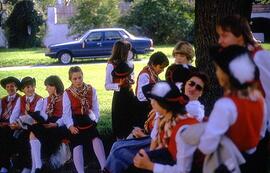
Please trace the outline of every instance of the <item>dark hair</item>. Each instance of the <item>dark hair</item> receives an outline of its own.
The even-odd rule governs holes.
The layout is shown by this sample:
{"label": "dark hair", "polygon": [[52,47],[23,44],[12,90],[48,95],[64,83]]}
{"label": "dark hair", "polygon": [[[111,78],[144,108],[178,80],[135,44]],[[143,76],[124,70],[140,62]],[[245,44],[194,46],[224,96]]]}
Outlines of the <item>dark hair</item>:
{"label": "dark hair", "polygon": [[48,85],[50,86],[54,86],[56,89],[57,94],[62,94],[64,91],[64,87],[63,83],[59,77],[55,75],[50,75],[52,76],[47,77],[44,82],[45,87],[46,86]]}
{"label": "dark hair", "polygon": [[148,65],[155,65],[153,66],[158,65],[162,65],[167,66],[169,65],[169,61],[166,55],[162,52],[159,51],[154,53],[150,56],[148,63]]}
{"label": "dark hair", "polygon": [[127,60],[128,54],[129,49],[130,51],[131,46],[129,42],[122,40],[120,40],[116,42],[115,43],[112,49],[112,54],[109,60],[111,62],[116,65],[120,63],[121,62],[125,62]]}
{"label": "dark hair", "polygon": [[69,80],[71,80],[72,74],[77,72],[81,72],[83,75],[83,73],[80,67],[78,66],[72,66],[74,67],[70,67],[68,74],[69,74]]}
{"label": "dark hair", "polygon": [[[186,82],[188,81],[193,77],[197,77],[202,80],[204,84],[203,91],[204,92],[208,90],[209,78],[207,74],[203,72],[197,71],[196,72],[192,72],[188,77],[186,81]],[[185,84],[184,87],[186,84],[185,82]]]}
{"label": "dark hair", "polygon": [[256,42],[253,38],[249,23],[247,19],[238,15],[232,15],[221,19],[217,24],[217,25],[215,26],[223,28],[221,29],[227,32],[230,32],[237,37],[241,36],[242,34],[245,44],[249,44],[253,45],[257,43]]}
{"label": "dark hair", "polygon": [[177,103],[173,104],[172,103],[168,104],[168,103],[162,100],[155,99],[162,108],[167,110],[168,111],[172,112],[172,114],[174,117],[178,115],[178,114],[183,115],[187,113],[186,109],[180,106]]}
{"label": "dark hair", "polygon": [[193,47],[189,42],[185,41],[178,41],[180,42],[176,43],[175,47],[174,47],[172,55],[175,56],[175,54],[180,53],[180,54],[184,54],[187,58],[187,59],[191,64],[193,61],[193,57],[194,59],[195,53]]}

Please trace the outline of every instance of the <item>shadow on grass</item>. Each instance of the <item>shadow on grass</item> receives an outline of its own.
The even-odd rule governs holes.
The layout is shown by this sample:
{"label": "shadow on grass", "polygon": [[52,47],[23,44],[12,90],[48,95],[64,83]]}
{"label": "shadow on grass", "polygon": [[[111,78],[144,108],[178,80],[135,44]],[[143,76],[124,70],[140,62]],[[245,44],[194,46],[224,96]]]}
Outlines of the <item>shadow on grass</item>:
{"label": "shadow on grass", "polygon": [[[32,65],[32,67],[36,67],[51,66],[70,66],[75,65],[90,64],[107,63],[107,62],[109,58],[109,57],[105,58],[95,58],[79,59],[74,59],[72,63],[70,64],[62,64],[57,60],[55,58],[55,62],[49,63],[40,64]],[[139,61],[143,60],[147,58],[147,56],[143,55],[136,59],[133,60],[135,61]]]}

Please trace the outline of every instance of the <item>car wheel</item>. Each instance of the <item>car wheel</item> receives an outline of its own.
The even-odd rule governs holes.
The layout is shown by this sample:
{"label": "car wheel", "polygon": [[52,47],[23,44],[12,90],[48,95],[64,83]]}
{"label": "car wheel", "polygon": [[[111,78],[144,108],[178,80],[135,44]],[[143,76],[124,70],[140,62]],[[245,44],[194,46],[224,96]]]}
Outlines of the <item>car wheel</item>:
{"label": "car wheel", "polygon": [[70,64],[72,61],[72,57],[70,53],[66,52],[61,52],[63,53],[60,53],[58,58],[60,63],[65,64]]}

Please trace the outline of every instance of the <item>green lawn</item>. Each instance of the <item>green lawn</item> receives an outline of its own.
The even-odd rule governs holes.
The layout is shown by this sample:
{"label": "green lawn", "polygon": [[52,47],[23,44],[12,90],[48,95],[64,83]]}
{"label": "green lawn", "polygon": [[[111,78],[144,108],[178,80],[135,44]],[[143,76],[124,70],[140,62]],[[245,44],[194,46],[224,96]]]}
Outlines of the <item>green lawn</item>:
{"label": "green lawn", "polygon": [[[1,59],[0,63],[0,67],[21,66],[30,65],[34,66],[43,65],[54,65],[59,64],[57,59],[49,58],[51,57],[46,57],[44,53],[47,50],[44,48],[40,48],[20,49],[7,49],[1,48],[0,51],[0,59]],[[155,46],[155,51],[161,51],[170,56],[173,48],[173,45],[164,45],[160,46]],[[75,64],[82,63],[91,63],[96,62],[105,61],[105,59],[100,59],[97,61],[93,59],[75,59],[74,62]],[[145,59],[149,57],[151,53],[150,54],[140,55],[139,54],[139,59]]]}

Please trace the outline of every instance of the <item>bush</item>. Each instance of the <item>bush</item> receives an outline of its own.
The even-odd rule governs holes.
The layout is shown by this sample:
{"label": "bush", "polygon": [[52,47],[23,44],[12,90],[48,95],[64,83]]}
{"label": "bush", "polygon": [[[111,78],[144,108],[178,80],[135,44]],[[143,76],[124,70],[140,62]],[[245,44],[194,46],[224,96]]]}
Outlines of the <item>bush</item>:
{"label": "bush", "polygon": [[24,0],[25,1],[20,1],[16,3],[14,8],[11,14],[8,18],[5,24],[5,28],[7,32],[8,41],[9,43],[9,47],[14,48],[23,48],[40,46],[41,44],[41,38],[37,37],[37,33],[39,32],[39,26],[43,24],[43,21],[41,13],[38,13],[34,8],[34,4],[32,1]]}
{"label": "bush", "polygon": [[82,34],[86,31],[90,29],[102,27],[110,27],[114,25],[118,19],[119,15],[118,4],[118,0],[104,0],[100,1],[94,0],[83,0],[82,2],[78,4],[78,9],[77,7],[78,12],[75,16],[71,18],[69,22],[69,26],[71,29],[71,35],[76,34]]}
{"label": "bush", "polygon": [[185,0],[141,0],[134,2],[129,13],[126,15],[120,18],[119,23],[127,27],[140,27],[144,33],[154,39],[155,43],[174,43],[180,40],[184,40],[193,41],[194,13],[194,4],[190,3]]}

